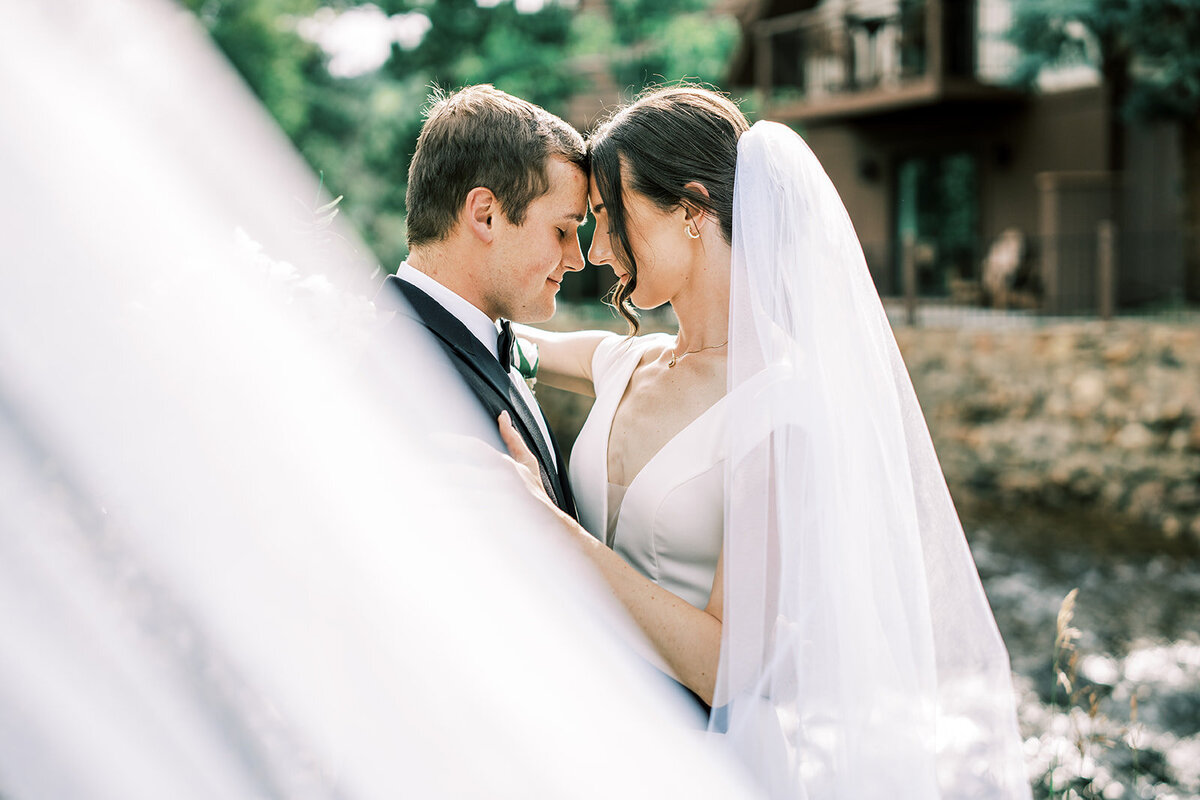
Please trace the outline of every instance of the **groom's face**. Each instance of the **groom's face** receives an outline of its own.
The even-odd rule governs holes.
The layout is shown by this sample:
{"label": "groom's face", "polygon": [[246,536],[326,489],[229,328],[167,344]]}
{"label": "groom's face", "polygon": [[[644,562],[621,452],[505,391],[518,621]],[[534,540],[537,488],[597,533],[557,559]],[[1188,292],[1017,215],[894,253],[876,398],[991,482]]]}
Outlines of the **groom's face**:
{"label": "groom's face", "polygon": [[554,315],[557,294],[566,273],[583,269],[584,261],[576,231],[585,219],[587,210],[587,179],[582,169],[564,159],[553,157],[547,161],[546,173],[551,188],[529,204],[522,226],[513,225],[502,213],[497,218],[488,300],[493,316],[529,323],[545,321]]}

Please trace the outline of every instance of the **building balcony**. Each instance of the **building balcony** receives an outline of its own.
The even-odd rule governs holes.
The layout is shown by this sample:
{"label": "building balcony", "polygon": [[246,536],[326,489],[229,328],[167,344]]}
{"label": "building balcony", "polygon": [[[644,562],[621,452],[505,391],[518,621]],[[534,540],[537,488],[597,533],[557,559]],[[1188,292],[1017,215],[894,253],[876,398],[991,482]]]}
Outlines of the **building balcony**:
{"label": "building balcony", "polygon": [[810,122],[877,114],[949,102],[1012,101],[1024,95],[1006,84],[1013,50],[995,30],[998,0],[878,0],[849,6],[850,12],[828,5],[759,20],[751,24],[754,81],[765,103],[765,116],[795,122]]}

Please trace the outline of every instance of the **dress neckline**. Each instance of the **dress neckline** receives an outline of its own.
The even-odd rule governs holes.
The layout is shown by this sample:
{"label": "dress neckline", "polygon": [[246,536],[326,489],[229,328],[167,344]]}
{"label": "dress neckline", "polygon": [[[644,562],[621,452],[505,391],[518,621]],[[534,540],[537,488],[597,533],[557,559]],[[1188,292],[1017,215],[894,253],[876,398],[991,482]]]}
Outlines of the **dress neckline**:
{"label": "dress neckline", "polygon": [[[623,508],[644,474],[679,440],[723,405],[728,397],[727,392],[665,442],[645,463],[625,486],[622,501]],[[633,361],[620,387],[620,391],[608,417],[603,439],[602,462],[606,483],[611,486],[621,486],[612,482],[609,473],[609,453],[611,437],[616,414],[625,395],[633,375],[643,358],[645,352],[639,352],[638,358]],[[607,526],[609,522],[609,500],[607,489],[604,495],[603,518]],[[615,541],[615,531],[620,519],[612,521],[613,537]]]}

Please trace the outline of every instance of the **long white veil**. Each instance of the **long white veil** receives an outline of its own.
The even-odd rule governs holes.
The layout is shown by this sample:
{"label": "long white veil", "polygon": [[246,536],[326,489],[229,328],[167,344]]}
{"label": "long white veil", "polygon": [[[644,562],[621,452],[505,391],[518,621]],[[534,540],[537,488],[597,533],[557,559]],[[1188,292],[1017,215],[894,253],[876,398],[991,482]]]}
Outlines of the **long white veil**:
{"label": "long white veil", "polygon": [[654,796],[734,797],[747,791],[734,771],[679,724],[682,714],[609,633],[623,619],[572,550],[528,513],[526,491],[476,453],[460,458],[443,433],[495,435],[448,368],[421,339],[369,344],[371,267],[347,229],[311,230],[317,183],[185,11],[161,0],[49,0],[3,4],[0,14],[0,220],[0,716],[0,793],[4,798],[615,797],[634,786]]}
{"label": "long white veil", "polygon": [[1021,755],[1008,657],[987,603],[916,398],[851,223],[834,186],[801,137],[782,125],[760,121],[739,142],[734,203],[729,392],[733,420],[727,476],[724,637],[713,720],[774,798],[1022,798],[1030,795]]}

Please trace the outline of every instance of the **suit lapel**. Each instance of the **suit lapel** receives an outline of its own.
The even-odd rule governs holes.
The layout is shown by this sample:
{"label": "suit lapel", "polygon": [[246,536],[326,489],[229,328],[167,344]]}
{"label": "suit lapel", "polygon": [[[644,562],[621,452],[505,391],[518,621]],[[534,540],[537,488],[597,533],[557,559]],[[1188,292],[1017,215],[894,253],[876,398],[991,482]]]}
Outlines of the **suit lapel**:
{"label": "suit lapel", "polygon": [[553,449],[556,461],[560,468],[558,472],[560,495],[560,507],[573,518],[578,520],[578,514],[566,468],[566,462],[552,430],[547,427],[550,433],[550,445]]}
{"label": "suit lapel", "polygon": [[526,404],[510,378],[502,369],[497,359],[461,321],[416,286],[393,276],[385,280],[405,297],[415,315],[415,319],[431,331],[458,362],[467,366],[479,380],[471,383],[483,382],[510,409],[515,424],[533,451],[541,466],[543,480],[559,505],[574,516],[569,488],[554,467],[550,447],[557,444],[548,444],[543,437],[531,410]]}

